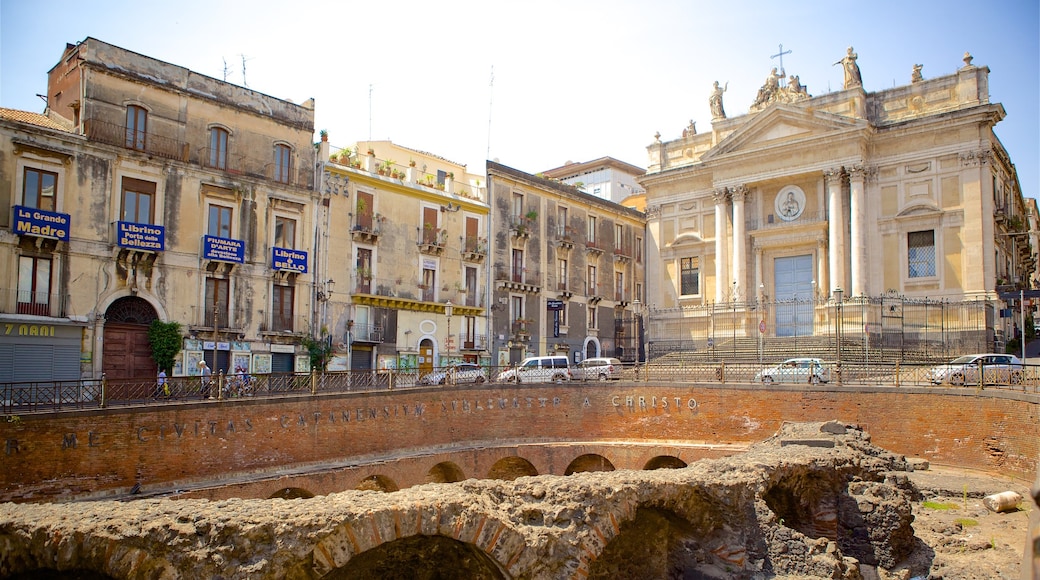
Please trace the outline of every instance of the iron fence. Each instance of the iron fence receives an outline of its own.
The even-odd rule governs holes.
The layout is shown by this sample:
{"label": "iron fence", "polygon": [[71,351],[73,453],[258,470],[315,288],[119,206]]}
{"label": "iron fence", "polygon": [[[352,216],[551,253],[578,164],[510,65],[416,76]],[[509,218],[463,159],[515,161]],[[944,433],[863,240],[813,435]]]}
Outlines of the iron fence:
{"label": "iron fence", "polygon": [[934,362],[951,358],[959,353],[999,351],[1001,346],[993,330],[996,307],[986,300],[959,301],[916,299],[897,296],[880,296],[838,300],[776,300],[734,301],[667,309],[650,309],[647,321],[647,358],[653,362],[659,359],[704,360],[769,360],[798,355],[854,362]]}
{"label": "iron fence", "polygon": [[[163,384],[156,380],[114,379],[0,384],[0,412],[8,417],[31,413],[117,407],[136,407],[257,398],[270,398],[356,392],[384,392],[389,390],[447,388],[463,390],[478,386],[557,382],[563,388],[583,382],[603,382],[603,378],[594,372],[586,376],[580,368],[571,367],[568,381],[555,381],[548,375],[519,376],[514,367],[481,366],[478,371],[456,371],[453,367],[395,370],[361,370],[328,372],[214,375],[208,384],[199,377],[169,377]],[[987,390],[1014,391],[1040,395],[1040,365],[1019,365],[1012,368],[990,368],[982,366],[963,372],[938,372],[946,364],[888,363],[824,360],[814,363],[808,373],[786,372],[780,366],[783,356],[765,361],[710,361],[678,358],[663,362],[623,365],[620,373],[608,380],[627,385],[642,383],[673,384],[679,387],[708,384],[769,388],[776,386],[838,388],[852,387],[973,389],[977,393]]]}

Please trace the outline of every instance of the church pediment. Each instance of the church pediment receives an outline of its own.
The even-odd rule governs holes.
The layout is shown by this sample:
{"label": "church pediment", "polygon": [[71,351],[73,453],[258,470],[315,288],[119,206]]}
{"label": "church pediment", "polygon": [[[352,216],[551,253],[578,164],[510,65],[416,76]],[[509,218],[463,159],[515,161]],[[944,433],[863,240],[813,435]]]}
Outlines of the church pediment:
{"label": "church pediment", "polygon": [[940,210],[933,204],[919,203],[903,208],[897,215],[898,218],[911,217],[918,216],[939,214]]}
{"label": "church pediment", "polygon": [[794,142],[828,137],[853,130],[865,128],[867,122],[818,111],[811,111],[798,106],[781,104],[773,106],[762,112],[749,117],[748,122],[728,135],[702,157],[702,162],[728,155],[761,150]]}

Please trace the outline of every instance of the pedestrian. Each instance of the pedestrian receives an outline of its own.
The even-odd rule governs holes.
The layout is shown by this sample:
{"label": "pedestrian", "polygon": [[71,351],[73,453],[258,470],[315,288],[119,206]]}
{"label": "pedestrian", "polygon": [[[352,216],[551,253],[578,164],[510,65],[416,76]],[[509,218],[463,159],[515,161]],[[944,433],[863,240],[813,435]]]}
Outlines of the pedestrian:
{"label": "pedestrian", "polygon": [[158,373],[157,383],[155,397],[157,398],[167,396],[169,396],[169,388],[167,384],[167,375],[164,369],[160,369]]}
{"label": "pedestrian", "polygon": [[200,394],[203,399],[212,399],[211,390],[212,373],[205,360],[200,360],[198,364],[201,377],[201,385]]}

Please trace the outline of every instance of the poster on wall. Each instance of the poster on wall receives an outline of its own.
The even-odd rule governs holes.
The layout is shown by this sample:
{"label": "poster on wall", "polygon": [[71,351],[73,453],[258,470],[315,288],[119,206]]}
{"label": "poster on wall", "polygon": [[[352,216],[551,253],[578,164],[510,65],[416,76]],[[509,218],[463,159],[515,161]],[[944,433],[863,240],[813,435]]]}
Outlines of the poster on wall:
{"label": "poster on wall", "polygon": [[309,355],[297,355],[295,358],[295,372],[302,373],[310,372],[310,359]]}
{"label": "poster on wall", "polygon": [[236,373],[244,373],[249,371],[250,365],[250,356],[248,352],[233,352],[231,358],[231,372]]}
{"label": "poster on wall", "polygon": [[172,376],[184,376],[184,354],[183,352],[178,355],[174,361],[172,372]]}
{"label": "poster on wall", "polygon": [[346,371],[348,358],[344,355],[333,355],[328,360],[326,369],[329,371]]}
{"label": "poster on wall", "polygon": [[272,365],[272,355],[266,353],[252,354],[252,374],[270,374]]}
{"label": "poster on wall", "polygon": [[198,363],[204,359],[204,353],[201,351],[185,351],[185,367],[186,375],[191,376],[196,376],[200,374]]}

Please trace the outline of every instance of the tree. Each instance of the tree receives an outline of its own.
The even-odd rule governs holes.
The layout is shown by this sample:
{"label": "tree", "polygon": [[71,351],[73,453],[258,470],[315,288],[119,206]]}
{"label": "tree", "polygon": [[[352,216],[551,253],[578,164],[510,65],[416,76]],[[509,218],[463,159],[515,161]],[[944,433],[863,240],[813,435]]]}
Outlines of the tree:
{"label": "tree", "polygon": [[317,339],[309,337],[303,337],[302,344],[307,348],[310,358],[311,370],[316,370],[325,371],[332,351],[331,341],[328,336]]}
{"label": "tree", "polygon": [[166,322],[156,319],[150,324],[147,335],[152,352],[152,357],[159,369],[172,373],[174,361],[181,349],[182,343],[181,325],[177,322]]}

